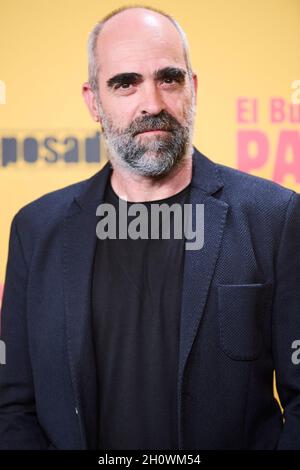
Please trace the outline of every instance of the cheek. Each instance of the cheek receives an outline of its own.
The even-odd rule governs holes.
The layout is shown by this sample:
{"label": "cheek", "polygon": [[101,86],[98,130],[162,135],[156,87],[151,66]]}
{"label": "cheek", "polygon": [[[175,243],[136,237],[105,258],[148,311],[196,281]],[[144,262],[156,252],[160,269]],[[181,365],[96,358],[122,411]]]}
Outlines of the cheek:
{"label": "cheek", "polygon": [[185,124],[186,118],[189,108],[191,104],[188,100],[184,100],[184,102],[182,99],[175,102],[170,103],[169,110],[169,111],[181,124]]}
{"label": "cheek", "polygon": [[187,96],[189,97],[186,97],[182,104],[182,108],[181,109],[183,121],[186,123],[189,113],[190,114],[193,103],[193,97],[191,96]]}
{"label": "cheek", "polygon": [[175,96],[175,94],[165,97],[165,102],[167,106],[167,110],[181,123],[185,123],[187,113],[190,108],[192,104],[192,97],[188,90]]}
{"label": "cheek", "polygon": [[102,98],[102,106],[106,117],[108,118],[115,128],[123,128],[127,127],[131,123],[134,118],[134,111],[130,109],[132,108],[127,100],[114,99],[110,97],[111,98]]}

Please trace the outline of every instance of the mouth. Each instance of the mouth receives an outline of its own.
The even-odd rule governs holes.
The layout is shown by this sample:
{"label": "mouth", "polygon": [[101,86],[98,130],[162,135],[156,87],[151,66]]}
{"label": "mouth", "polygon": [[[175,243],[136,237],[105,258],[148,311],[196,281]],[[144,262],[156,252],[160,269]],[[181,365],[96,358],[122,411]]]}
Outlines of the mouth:
{"label": "mouth", "polygon": [[147,130],[138,132],[134,135],[147,134],[158,134],[169,133],[170,131],[171,130],[163,129],[149,129]]}

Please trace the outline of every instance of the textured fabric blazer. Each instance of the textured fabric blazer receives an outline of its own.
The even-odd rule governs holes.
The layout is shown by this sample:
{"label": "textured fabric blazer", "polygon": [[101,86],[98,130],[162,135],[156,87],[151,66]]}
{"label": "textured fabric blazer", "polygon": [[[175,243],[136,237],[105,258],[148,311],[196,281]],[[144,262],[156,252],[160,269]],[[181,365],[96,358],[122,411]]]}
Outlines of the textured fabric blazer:
{"label": "textured fabric blazer", "polygon": [[[300,449],[300,367],[295,360],[295,341],[300,340],[300,195],[273,182],[215,163],[194,148],[190,203],[204,205],[204,245],[200,250],[185,250],[180,326],[177,392],[178,398],[179,449]],[[0,365],[0,449],[96,449],[98,440],[98,398],[95,362],[91,328],[91,291],[92,267],[96,241],[97,207],[103,200],[105,187],[112,169],[109,162],[91,178],[45,195],[21,208],[12,221],[3,301],[1,339],[6,345],[6,365]],[[278,391],[284,415],[273,395],[273,376],[275,370]]]}

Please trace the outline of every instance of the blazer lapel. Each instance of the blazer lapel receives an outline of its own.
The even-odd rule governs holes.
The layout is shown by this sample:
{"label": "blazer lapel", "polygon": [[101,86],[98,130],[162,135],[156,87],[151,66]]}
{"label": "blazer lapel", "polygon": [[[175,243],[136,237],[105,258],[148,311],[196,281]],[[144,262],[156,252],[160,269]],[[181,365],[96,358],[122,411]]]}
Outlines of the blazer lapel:
{"label": "blazer lapel", "polygon": [[[97,216],[96,209],[103,200],[105,188],[112,169],[109,161],[105,166],[88,181],[86,188],[80,196],[75,198],[64,221],[64,235],[63,258],[65,307],[67,342],[70,367],[79,421],[83,449],[96,449],[98,442],[98,406],[96,365],[92,338],[91,295],[93,261],[97,238],[96,233]],[[184,371],[191,348],[202,318],[209,289],[220,247],[228,207],[227,203],[212,197],[223,185],[217,173],[217,166],[194,148],[193,159],[193,171],[190,198],[192,205],[204,203],[204,246],[199,250],[185,250],[179,348],[178,391],[179,447],[180,449],[182,444],[181,421],[181,394]]]}
{"label": "blazer lapel", "polygon": [[[212,195],[224,186],[217,172],[216,165],[195,149],[193,155],[193,172],[189,202],[193,205],[198,204],[204,204],[204,246],[199,250],[186,250],[185,255],[181,311],[179,351],[178,388],[179,450],[182,446],[181,411],[182,401],[182,388],[184,371],[192,345],[203,317],[204,309],[220,248],[228,207],[227,203],[216,198]],[[193,207],[193,217],[196,212]]]}
{"label": "blazer lapel", "polygon": [[103,199],[105,188],[111,168],[109,161],[104,167],[89,180],[88,187],[79,197],[75,198],[64,221],[63,270],[67,343],[71,375],[76,403],[76,412],[78,417],[83,449],[97,448],[97,431],[99,417],[97,411],[97,383],[96,366],[93,346],[91,308],[92,266],[97,239],[96,234],[96,226],[97,222],[96,209]]}

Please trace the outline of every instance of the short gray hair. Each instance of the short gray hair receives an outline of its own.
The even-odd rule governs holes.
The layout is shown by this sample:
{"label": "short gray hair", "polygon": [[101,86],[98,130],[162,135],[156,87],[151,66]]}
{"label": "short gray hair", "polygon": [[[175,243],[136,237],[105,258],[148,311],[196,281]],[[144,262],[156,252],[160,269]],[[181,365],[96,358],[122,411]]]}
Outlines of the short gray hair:
{"label": "short gray hair", "polygon": [[190,81],[192,78],[192,69],[189,54],[189,47],[187,38],[185,33],[177,21],[173,17],[158,9],[152,7],[141,5],[133,5],[129,6],[125,6],[114,10],[106,16],[94,26],[89,35],[88,42],[88,81],[93,91],[98,95],[98,81],[99,65],[97,59],[97,53],[96,48],[99,35],[103,27],[108,20],[118,14],[129,9],[136,8],[141,8],[158,13],[170,20],[179,33],[181,38],[183,47],[185,60]]}

